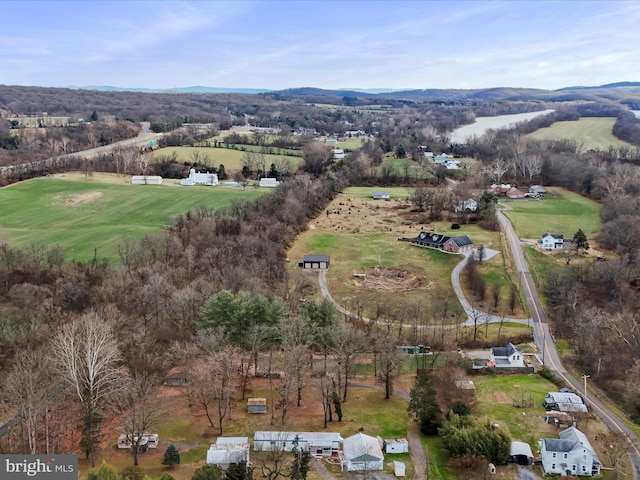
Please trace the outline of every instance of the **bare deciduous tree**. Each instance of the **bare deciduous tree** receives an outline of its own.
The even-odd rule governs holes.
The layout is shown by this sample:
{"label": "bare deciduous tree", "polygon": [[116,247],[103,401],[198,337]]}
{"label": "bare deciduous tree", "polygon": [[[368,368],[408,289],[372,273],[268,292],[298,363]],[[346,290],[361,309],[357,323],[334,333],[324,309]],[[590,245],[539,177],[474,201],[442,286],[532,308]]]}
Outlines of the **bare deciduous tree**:
{"label": "bare deciduous tree", "polygon": [[144,447],[144,438],[143,434],[148,433],[149,429],[153,427],[159,418],[159,410],[157,404],[151,397],[152,389],[154,385],[153,378],[146,374],[141,372],[135,372],[132,376],[128,378],[121,392],[117,397],[116,404],[120,414],[120,427],[126,436],[128,441],[132,446],[132,452],[134,465],[138,466],[138,457]]}
{"label": "bare deciduous tree", "polygon": [[20,412],[20,416],[26,428],[28,448],[31,454],[37,453],[38,425],[38,412],[44,384],[49,377],[48,368],[44,356],[41,352],[27,351],[22,351],[17,354],[13,369],[4,382],[2,393],[8,404],[17,407]]}
{"label": "bare deciduous tree", "polygon": [[65,325],[51,343],[52,364],[71,384],[81,404],[84,422],[82,444],[86,457],[93,461],[99,438],[102,410],[106,405],[107,400],[122,388],[122,381],[127,375],[120,365],[121,355],[108,318],[94,310]]}

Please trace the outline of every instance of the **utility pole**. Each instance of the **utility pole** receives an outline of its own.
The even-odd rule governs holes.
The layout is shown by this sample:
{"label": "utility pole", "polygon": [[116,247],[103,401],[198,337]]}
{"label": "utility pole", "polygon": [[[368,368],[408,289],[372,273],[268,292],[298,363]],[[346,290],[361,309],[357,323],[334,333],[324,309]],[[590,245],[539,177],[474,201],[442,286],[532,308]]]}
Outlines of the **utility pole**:
{"label": "utility pole", "polygon": [[583,373],[582,377],[584,380],[584,391],[585,403],[586,405],[587,397],[587,379],[590,378],[590,375],[584,374]]}

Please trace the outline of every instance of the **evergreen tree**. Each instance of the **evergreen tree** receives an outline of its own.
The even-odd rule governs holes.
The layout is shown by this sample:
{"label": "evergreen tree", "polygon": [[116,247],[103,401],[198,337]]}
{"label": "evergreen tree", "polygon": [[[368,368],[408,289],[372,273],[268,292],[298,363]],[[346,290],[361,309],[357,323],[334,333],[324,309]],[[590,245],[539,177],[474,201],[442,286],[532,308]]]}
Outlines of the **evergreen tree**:
{"label": "evergreen tree", "polygon": [[436,392],[431,379],[428,375],[421,374],[416,377],[415,385],[411,390],[408,411],[413,418],[418,424],[422,433],[429,435],[437,434],[439,429],[442,425],[442,413],[436,399]]}
{"label": "evergreen tree", "polygon": [[580,228],[574,235],[573,240],[574,243],[578,252],[582,251],[586,252],[590,247],[585,234]]}
{"label": "evergreen tree", "polygon": [[199,467],[194,473],[191,480],[223,480],[223,475],[221,469],[216,465],[204,465],[206,466]]}
{"label": "evergreen tree", "polygon": [[220,164],[218,170],[218,176],[219,180],[224,180],[228,178],[227,174],[226,173],[225,166],[222,164]]}
{"label": "evergreen tree", "polygon": [[104,459],[99,469],[95,472],[89,472],[87,476],[87,480],[122,480],[121,476],[114,467],[106,463]]}
{"label": "evergreen tree", "polygon": [[296,448],[294,452],[296,458],[295,459],[292,465],[290,478],[293,480],[306,480],[308,473],[310,469],[310,453]]}
{"label": "evergreen tree", "polygon": [[175,478],[170,474],[165,472],[165,474],[164,472],[160,478],[160,480],[175,480]]}
{"label": "evergreen tree", "polygon": [[225,480],[253,480],[253,472],[252,468],[247,468],[246,462],[242,462],[238,463],[231,463],[226,471]]}
{"label": "evergreen tree", "polygon": [[343,414],[342,412],[340,395],[338,394],[337,390],[334,389],[332,393],[332,399],[334,406],[334,410],[336,414],[338,417],[338,421],[341,422]]}
{"label": "evergreen tree", "polygon": [[94,110],[91,115],[90,118],[91,121],[94,122],[98,120],[98,115],[96,110]]}
{"label": "evergreen tree", "polygon": [[180,465],[180,455],[178,451],[174,445],[170,444],[167,448],[165,452],[163,457],[162,464],[168,466],[171,468],[176,465]]}
{"label": "evergreen tree", "polygon": [[396,158],[405,158],[406,156],[406,151],[404,146],[401,142],[400,144],[396,145],[395,149],[394,154]]}

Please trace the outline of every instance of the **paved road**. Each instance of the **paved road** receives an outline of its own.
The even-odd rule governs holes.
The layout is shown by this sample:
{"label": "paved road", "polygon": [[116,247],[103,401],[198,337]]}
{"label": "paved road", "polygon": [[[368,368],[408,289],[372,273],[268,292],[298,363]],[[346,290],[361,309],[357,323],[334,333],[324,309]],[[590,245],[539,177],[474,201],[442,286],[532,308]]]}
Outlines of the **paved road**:
{"label": "paved road", "polygon": [[144,146],[148,145],[150,140],[158,138],[158,135],[149,130],[150,126],[149,122],[141,122],[141,133],[135,138],[122,141],[85,150],[56,156],[45,159],[28,162],[23,164],[4,166],[0,167],[0,171],[4,171],[29,167],[51,164],[56,162],[61,159],[76,157],[89,157],[108,152],[116,148],[135,145],[140,146]]}
{"label": "paved road", "polygon": [[[545,317],[543,308],[541,304],[533,281],[524,258],[521,243],[507,217],[499,210],[498,219],[508,240],[526,299],[529,307],[533,323],[535,342],[542,354],[543,363],[576,391],[584,391],[584,383],[574,378],[563,366],[557,351]],[[596,415],[608,426],[610,430],[619,434],[623,440],[630,460],[633,466],[634,479],[638,480],[640,476],[640,440],[620,419],[592,394],[585,397],[585,403],[591,406],[592,412]]]}
{"label": "paved road", "polygon": [[[521,243],[508,219],[502,212],[498,211],[498,218],[509,244],[532,319],[508,319],[510,321],[531,323],[533,327],[534,340],[539,350],[542,354],[542,363],[576,391],[584,391],[583,382],[577,380],[565,369],[556,350],[554,341],[545,318],[544,311],[524,257]],[[597,398],[593,394],[585,398],[585,403],[591,406],[592,412],[600,418],[612,432],[618,433],[622,439],[633,467],[634,479],[640,480],[640,439],[615,415]],[[467,257],[452,271],[452,281],[455,292],[469,317],[464,325],[473,326],[478,316],[482,316],[482,323],[489,322],[497,322],[508,320],[493,316],[485,312],[480,312],[472,308],[466,299],[459,284],[459,276]],[[330,295],[326,281],[326,271],[322,269],[319,273],[319,283],[323,295],[333,303],[340,312],[348,316],[357,317],[337,303]],[[366,322],[372,321],[366,318],[361,319]]]}

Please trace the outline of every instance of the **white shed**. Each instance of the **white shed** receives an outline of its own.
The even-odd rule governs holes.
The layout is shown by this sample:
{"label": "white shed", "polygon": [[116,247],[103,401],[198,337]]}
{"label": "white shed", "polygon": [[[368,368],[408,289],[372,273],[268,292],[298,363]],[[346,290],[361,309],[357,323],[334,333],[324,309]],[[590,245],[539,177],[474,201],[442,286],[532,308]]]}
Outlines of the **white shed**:
{"label": "white shed", "polygon": [[226,471],[231,463],[242,463],[249,464],[249,455],[250,448],[249,443],[244,443],[230,442],[228,443],[221,443],[211,444],[207,453],[206,462],[207,465],[215,465],[220,466],[221,470]]}
{"label": "white shed", "polygon": [[386,439],[384,442],[384,453],[409,453],[409,447],[407,439],[400,438],[398,439]]}
{"label": "white shed", "polygon": [[405,477],[406,466],[404,462],[396,461],[393,462],[394,468],[394,475],[397,477]]}

